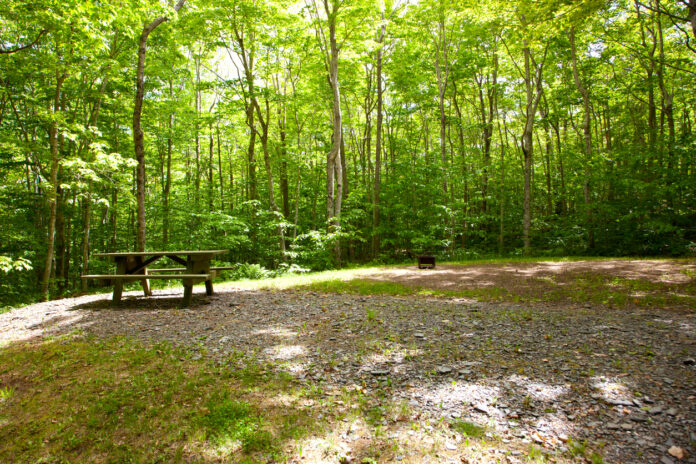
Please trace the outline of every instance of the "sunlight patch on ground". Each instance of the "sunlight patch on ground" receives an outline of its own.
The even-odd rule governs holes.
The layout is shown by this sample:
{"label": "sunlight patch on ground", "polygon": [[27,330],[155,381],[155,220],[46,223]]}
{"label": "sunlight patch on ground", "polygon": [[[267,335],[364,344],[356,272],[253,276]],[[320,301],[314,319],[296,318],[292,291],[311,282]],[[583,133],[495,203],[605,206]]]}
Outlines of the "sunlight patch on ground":
{"label": "sunlight patch on ground", "polygon": [[306,373],[308,363],[303,362],[295,361],[293,362],[287,362],[282,364],[283,369],[289,373],[295,375],[299,376]]}
{"label": "sunlight patch on ground", "polygon": [[[49,318],[37,324],[31,325],[22,329],[9,331],[0,331],[0,348],[17,342],[25,341],[44,335],[48,332],[58,332],[67,327],[75,326],[83,319],[83,315],[78,314],[70,316],[61,316],[53,318]],[[0,318],[5,318],[9,319],[15,316],[15,311],[11,311],[0,315]]]}
{"label": "sunlight patch on ground", "polygon": [[572,435],[573,427],[566,418],[566,417],[557,413],[552,414],[546,414],[537,421],[534,427],[538,436],[533,438],[540,438],[543,443],[554,446],[559,446],[561,442],[566,441]]}
{"label": "sunlight patch on ground", "polygon": [[290,338],[294,338],[299,334],[295,331],[284,328],[273,327],[269,328],[259,329],[252,332],[255,335],[269,335],[277,337]]}
{"label": "sunlight patch on ground", "polygon": [[601,376],[602,377],[593,377],[591,380],[592,387],[600,392],[603,396],[605,400],[624,400],[628,401],[632,400],[633,396],[630,389],[625,384],[621,383],[618,379]]}
{"label": "sunlight patch on ground", "polygon": [[546,402],[552,402],[558,400],[562,395],[569,394],[570,390],[568,386],[556,385],[551,385],[533,381],[526,377],[522,377],[517,375],[514,375],[509,378],[509,382],[518,387],[526,390],[528,395],[535,400]]}
{"label": "sunlight patch on ground", "polygon": [[[437,386],[423,396],[417,394],[412,396],[414,400],[437,405],[446,410],[459,410],[469,405],[477,405],[484,406],[488,405],[501,396],[501,389],[497,387],[473,383],[455,382]],[[489,410],[492,416],[496,411]]]}
{"label": "sunlight patch on ground", "polygon": [[306,347],[303,345],[278,345],[264,349],[264,353],[271,359],[282,361],[288,361],[306,357],[307,353]]}

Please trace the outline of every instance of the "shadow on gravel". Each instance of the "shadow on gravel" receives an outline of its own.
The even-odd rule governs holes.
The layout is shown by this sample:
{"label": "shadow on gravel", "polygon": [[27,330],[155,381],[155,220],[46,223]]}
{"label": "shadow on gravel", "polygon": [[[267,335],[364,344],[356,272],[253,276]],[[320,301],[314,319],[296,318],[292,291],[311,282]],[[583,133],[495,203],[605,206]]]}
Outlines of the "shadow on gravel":
{"label": "shadow on gravel", "polygon": [[306,392],[306,404],[329,430],[300,440],[301,447],[288,451],[288,462],[475,462],[574,461],[579,457],[590,460],[595,452],[609,462],[660,462],[674,446],[694,456],[696,421],[696,369],[686,362],[696,355],[696,316],[653,309],[648,311],[615,311],[603,306],[585,306],[561,309],[544,305],[478,303],[410,297],[342,295],[292,291],[267,292],[225,290],[210,298],[197,294],[191,308],[179,309],[180,293],[159,290],[154,298],[127,298],[119,309],[113,309],[107,295],[66,301],[62,310],[39,305],[32,310],[49,316],[33,333],[58,334],[78,329],[99,337],[126,336],[146,343],[165,342],[187,349],[191,357],[231,369],[259,388],[259,403],[279,398],[264,398],[263,382],[269,372],[290,377]]}
{"label": "shadow on gravel", "polygon": [[[167,289],[168,290],[154,290],[153,296],[145,297],[142,293],[142,291],[125,293],[120,303],[113,303],[110,298],[101,298],[72,306],[69,310],[74,311],[86,310],[90,311],[113,310],[122,310],[141,311],[171,309],[180,309],[183,297],[183,293],[179,291]],[[188,308],[195,308],[211,304],[217,296],[207,297],[204,290],[199,292],[194,288],[193,298]]]}

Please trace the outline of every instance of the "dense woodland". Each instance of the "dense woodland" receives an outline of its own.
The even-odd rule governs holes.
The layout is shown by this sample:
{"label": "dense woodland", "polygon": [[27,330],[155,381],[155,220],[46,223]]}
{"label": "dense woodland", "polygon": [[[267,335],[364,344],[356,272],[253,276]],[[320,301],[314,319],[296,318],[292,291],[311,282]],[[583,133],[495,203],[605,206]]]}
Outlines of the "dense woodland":
{"label": "dense woodland", "polygon": [[258,263],[268,269],[324,269],[356,262],[395,262],[425,250],[451,260],[491,254],[684,255],[696,247],[696,114],[696,0],[589,1],[319,0],[181,0],[177,1],[0,0],[0,305],[86,290],[79,278],[82,271],[111,272],[109,263],[89,259],[91,253],[143,249],[230,249],[229,263]]}

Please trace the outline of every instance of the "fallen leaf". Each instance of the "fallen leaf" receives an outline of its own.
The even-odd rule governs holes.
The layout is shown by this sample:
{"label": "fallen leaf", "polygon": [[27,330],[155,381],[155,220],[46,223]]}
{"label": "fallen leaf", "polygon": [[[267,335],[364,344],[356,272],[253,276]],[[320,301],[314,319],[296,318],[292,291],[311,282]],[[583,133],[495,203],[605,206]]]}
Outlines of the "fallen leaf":
{"label": "fallen leaf", "polygon": [[675,446],[672,446],[668,451],[669,454],[676,458],[680,460],[684,459],[688,456],[687,452],[683,449],[679,447]]}

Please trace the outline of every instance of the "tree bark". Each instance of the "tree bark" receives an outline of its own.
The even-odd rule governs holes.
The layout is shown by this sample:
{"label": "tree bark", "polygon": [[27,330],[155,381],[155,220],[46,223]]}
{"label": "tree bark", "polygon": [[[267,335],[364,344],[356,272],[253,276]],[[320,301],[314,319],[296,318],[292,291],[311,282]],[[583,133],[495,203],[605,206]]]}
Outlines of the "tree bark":
{"label": "tree bark", "polygon": [[[142,108],[144,97],[144,74],[145,60],[147,48],[147,41],[150,33],[157,27],[169,19],[167,16],[160,16],[144,27],[139,39],[138,52],[138,59],[136,71],[136,94],[133,115],[133,127],[134,149],[137,162],[136,179],[137,221],[137,247],[138,251],[145,251],[146,237],[145,202],[145,164],[144,135],[141,128],[141,120]],[[183,6],[186,0],[179,0],[173,9],[178,12]]]}
{"label": "tree bark", "polygon": [[60,109],[60,100],[63,84],[68,75],[57,70],[56,75],[56,86],[54,92],[54,99],[52,111],[52,120],[49,127],[49,139],[51,158],[51,167],[49,177],[49,189],[48,194],[49,214],[47,244],[47,248],[41,285],[41,295],[43,301],[48,301],[49,297],[49,290],[54,250],[57,207],[58,185],[57,178],[60,155],[58,148],[58,129],[57,114]]}
{"label": "tree bark", "polygon": [[376,259],[380,252],[380,236],[379,232],[380,220],[381,168],[382,138],[383,107],[382,68],[382,46],[384,42],[385,31],[384,18],[384,10],[381,10],[381,17],[382,23],[377,43],[378,43],[380,48],[378,48],[376,58],[377,109],[376,130],[375,155],[375,166],[373,196],[373,226],[372,255]]}
{"label": "tree bark", "polygon": [[209,125],[209,147],[208,170],[208,211],[209,213],[213,211],[213,193],[214,187],[213,183],[214,177],[214,140],[212,124],[211,122]]}
{"label": "tree bark", "polygon": [[571,47],[571,52],[573,75],[576,87],[581,95],[583,100],[583,106],[584,114],[583,123],[584,145],[584,178],[583,187],[584,201],[586,209],[586,226],[588,230],[588,249],[595,249],[593,217],[591,201],[590,183],[591,171],[590,165],[592,156],[592,147],[591,116],[590,99],[588,91],[580,80],[577,64],[577,58],[575,36],[575,28],[571,26],[569,36]]}
{"label": "tree bark", "polygon": [[[166,174],[166,178],[163,184],[163,246],[167,248],[169,241],[170,217],[170,203],[171,181],[171,167],[173,142],[172,137],[173,129],[174,115],[170,113],[168,120],[167,145]],[[170,79],[170,99],[172,99],[173,95],[172,81]]]}
{"label": "tree bark", "polygon": [[[325,50],[329,84],[332,92],[332,143],[331,148],[327,155],[326,171],[327,179],[327,220],[329,227],[337,231],[340,227],[340,220],[343,196],[343,171],[340,156],[340,148],[342,137],[342,120],[340,90],[338,78],[338,69],[339,48],[336,36],[337,19],[340,5],[339,0],[322,0],[327,18],[329,31],[328,46]],[[337,239],[334,251],[334,257],[339,267],[341,262],[341,250],[340,241]]]}
{"label": "tree bark", "polygon": [[521,140],[521,147],[523,154],[524,188],[523,203],[523,240],[524,254],[529,255],[531,251],[530,233],[531,229],[531,187],[533,152],[533,133],[535,116],[540,99],[543,93],[543,89],[541,80],[546,52],[546,48],[541,63],[537,64],[533,57],[531,50],[527,41],[525,39],[523,48],[524,60],[524,77],[526,92],[525,122]]}
{"label": "tree bark", "polygon": [[58,179],[57,198],[58,203],[57,207],[56,228],[56,269],[55,273],[60,295],[66,290],[68,277],[65,272],[66,250],[65,221],[65,195],[63,190],[60,186],[60,182],[63,177],[63,167],[59,167],[57,181]]}
{"label": "tree bark", "polygon": [[[441,160],[443,172],[446,170],[447,159],[446,148],[446,116],[444,107],[445,95],[448,84],[449,70],[450,72],[447,54],[447,46],[444,19],[444,13],[441,13],[438,24],[438,28],[439,34],[437,40],[437,50],[435,62],[438,90],[438,101],[440,129],[440,148]],[[443,191],[446,195],[448,188],[447,175],[444,175],[443,182]],[[443,63],[441,63],[441,52],[442,56]]]}
{"label": "tree bark", "polygon": [[221,142],[219,124],[216,127],[217,149],[218,165],[220,189],[220,212],[224,211],[225,206],[224,185],[223,167],[221,153]]}

